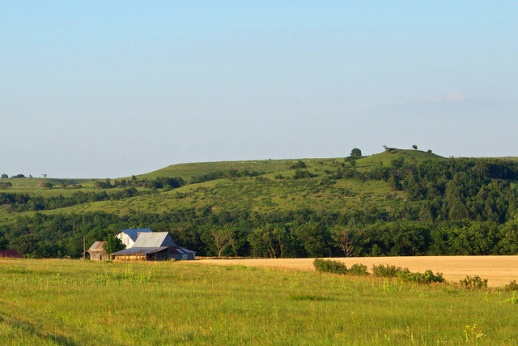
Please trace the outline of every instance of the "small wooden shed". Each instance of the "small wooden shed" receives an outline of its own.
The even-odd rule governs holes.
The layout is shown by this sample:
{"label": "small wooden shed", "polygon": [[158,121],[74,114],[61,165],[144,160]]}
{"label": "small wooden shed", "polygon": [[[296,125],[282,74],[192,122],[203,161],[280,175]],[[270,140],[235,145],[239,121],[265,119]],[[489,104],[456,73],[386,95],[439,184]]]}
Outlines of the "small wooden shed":
{"label": "small wooden shed", "polygon": [[93,244],[86,252],[86,259],[94,260],[99,261],[108,260],[110,259],[103,246],[106,242],[104,241],[97,241],[93,243]]}

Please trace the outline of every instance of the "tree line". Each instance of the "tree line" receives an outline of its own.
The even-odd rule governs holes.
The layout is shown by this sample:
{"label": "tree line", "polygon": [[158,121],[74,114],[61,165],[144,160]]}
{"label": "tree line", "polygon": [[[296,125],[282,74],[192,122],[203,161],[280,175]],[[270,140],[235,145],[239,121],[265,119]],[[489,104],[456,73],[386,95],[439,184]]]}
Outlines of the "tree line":
{"label": "tree line", "polygon": [[[378,256],[443,255],[479,255],[516,254],[518,250],[518,217],[501,224],[490,221],[471,220],[434,222],[391,218],[394,214],[371,215],[364,219],[355,214],[341,214],[302,210],[261,214],[244,212],[230,213],[191,209],[161,214],[134,214],[122,217],[102,212],[66,215],[46,215],[39,213],[33,216],[18,217],[14,223],[0,225],[0,243],[32,257],[80,257],[84,236],[88,247],[96,240],[105,240],[115,235],[118,229],[148,227],[156,231],[169,230],[176,241],[183,246],[195,250],[199,256],[224,256],[281,257]],[[364,222],[376,218],[375,222]]]}
{"label": "tree line", "polygon": [[62,195],[47,197],[39,196],[32,196],[26,193],[0,193],[0,205],[5,205],[8,211],[13,212],[38,211],[55,209],[67,207],[80,204],[111,200],[119,200],[139,195],[142,193],[133,187],[129,187],[109,194],[105,191],[99,192],[84,192],[78,191],[69,196],[66,197]]}
{"label": "tree line", "polygon": [[[14,221],[0,225],[0,246],[14,248],[31,257],[80,257],[84,236],[89,246],[94,240],[104,240],[114,236],[118,229],[148,227],[156,231],[169,231],[178,243],[197,252],[201,256],[304,257],[353,256],[470,255],[518,254],[518,193],[515,183],[518,177],[518,165],[513,161],[461,159],[409,163],[397,158],[387,166],[377,165],[368,169],[359,169],[353,164],[346,163],[324,173],[329,180],[348,179],[385,181],[395,190],[405,191],[409,201],[389,207],[361,206],[338,210],[321,210],[306,208],[258,212],[246,209],[226,210],[215,210],[209,207],[194,207],[160,214],[136,213],[122,217],[101,212],[81,214],[60,214],[17,217]],[[19,194],[0,194],[0,203],[34,207],[35,200]],[[83,193],[74,196],[75,202],[90,198],[114,198],[104,192],[87,194]],[[68,202],[63,197],[47,198],[48,207]],[[216,172],[201,179],[211,179],[221,175]]]}

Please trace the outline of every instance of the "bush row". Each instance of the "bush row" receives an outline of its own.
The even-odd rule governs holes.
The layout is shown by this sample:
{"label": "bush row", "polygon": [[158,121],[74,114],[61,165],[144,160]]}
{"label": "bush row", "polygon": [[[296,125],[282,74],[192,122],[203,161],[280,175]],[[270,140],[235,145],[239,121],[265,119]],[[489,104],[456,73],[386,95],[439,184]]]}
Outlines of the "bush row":
{"label": "bush row", "polygon": [[313,262],[315,267],[317,271],[322,272],[326,272],[345,275],[365,276],[369,274],[367,270],[367,266],[360,264],[354,264],[349,268],[341,262],[333,260],[325,260],[317,258]]}
{"label": "bush row", "polygon": [[[431,270],[428,270],[423,273],[417,272],[411,272],[408,268],[404,268],[382,264],[380,265],[374,265],[372,270],[373,276],[378,277],[386,277],[384,278],[396,277],[406,282],[413,282],[421,284],[440,283],[446,282],[441,273],[434,274]],[[354,264],[348,269],[346,265],[341,262],[334,260],[327,260],[316,258],[314,262],[315,269],[320,272],[325,272],[344,275],[355,275],[359,276],[370,275],[367,270],[367,266],[360,264]]]}
{"label": "bush row", "polygon": [[384,265],[373,265],[373,275],[377,277],[396,277],[408,282],[414,282],[424,284],[435,283],[439,283],[446,282],[441,273],[434,274],[431,270],[427,270],[423,273],[417,272],[412,272],[407,268],[395,267],[397,266]]}

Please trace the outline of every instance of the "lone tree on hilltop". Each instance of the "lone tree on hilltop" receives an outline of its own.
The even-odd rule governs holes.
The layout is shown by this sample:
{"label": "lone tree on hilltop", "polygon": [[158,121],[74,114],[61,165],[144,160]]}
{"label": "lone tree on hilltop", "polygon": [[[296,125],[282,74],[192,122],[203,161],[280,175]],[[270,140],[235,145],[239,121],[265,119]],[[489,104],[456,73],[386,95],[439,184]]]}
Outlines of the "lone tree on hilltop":
{"label": "lone tree on hilltop", "polygon": [[350,157],[354,159],[358,159],[362,157],[362,153],[360,149],[358,148],[353,148],[351,152]]}

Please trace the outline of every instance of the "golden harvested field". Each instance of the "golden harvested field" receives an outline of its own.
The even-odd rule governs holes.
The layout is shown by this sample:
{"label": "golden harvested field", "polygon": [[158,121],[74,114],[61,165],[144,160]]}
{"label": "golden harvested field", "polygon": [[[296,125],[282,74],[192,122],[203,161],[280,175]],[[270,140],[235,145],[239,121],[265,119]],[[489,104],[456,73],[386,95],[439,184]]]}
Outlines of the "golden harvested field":
{"label": "golden harvested field", "polygon": [[[418,256],[414,257],[365,257],[343,258],[331,258],[340,261],[349,266],[357,263],[366,265],[370,270],[373,265],[386,264],[409,268],[411,272],[423,272],[429,269],[434,272],[441,272],[448,282],[457,282],[467,276],[479,276],[484,279],[488,279],[488,286],[493,287],[497,287],[504,286],[514,280],[518,280],[518,256]],[[301,258],[297,259],[203,259],[194,262],[199,263],[218,265],[240,265],[254,267],[270,267],[309,271],[314,270],[313,262],[314,258]]]}

